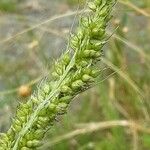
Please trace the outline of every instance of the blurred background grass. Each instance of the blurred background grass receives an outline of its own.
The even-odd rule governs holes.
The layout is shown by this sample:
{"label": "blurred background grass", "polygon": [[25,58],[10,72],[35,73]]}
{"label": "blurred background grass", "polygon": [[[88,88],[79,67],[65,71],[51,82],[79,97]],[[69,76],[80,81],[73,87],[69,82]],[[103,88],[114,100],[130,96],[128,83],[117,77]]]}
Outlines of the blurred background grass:
{"label": "blurred background grass", "polygon": [[[95,87],[83,93],[74,100],[71,104],[68,114],[63,117],[58,119],[59,121],[46,136],[44,141],[45,145],[40,149],[67,150],[125,150],[129,149],[134,150],[150,150],[150,91],[150,40],[150,0],[134,0],[126,1],[120,0],[114,10],[114,18],[112,19],[108,28],[108,34],[111,34],[117,28],[115,32],[104,49],[104,58],[99,67],[103,68]],[[38,81],[48,73],[55,59],[57,59],[65,49],[69,33],[78,4],[82,10],[85,5],[84,0],[80,1],[80,3],[76,0],[16,0],[1,0],[0,3],[0,88],[0,132],[4,132],[9,128],[12,116],[14,116],[18,102],[26,102],[28,98],[37,86]],[[77,18],[74,24],[74,29],[77,27]]]}

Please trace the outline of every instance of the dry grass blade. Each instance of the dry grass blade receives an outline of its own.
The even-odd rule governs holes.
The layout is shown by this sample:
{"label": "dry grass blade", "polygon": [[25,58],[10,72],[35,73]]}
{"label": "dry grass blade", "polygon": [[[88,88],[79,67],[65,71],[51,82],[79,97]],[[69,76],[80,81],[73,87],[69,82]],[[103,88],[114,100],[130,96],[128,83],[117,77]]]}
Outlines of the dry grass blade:
{"label": "dry grass blade", "polygon": [[120,3],[131,8],[137,12],[147,17],[150,17],[150,14],[149,14],[145,11],[144,10],[139,8],[132,3],[128,1],[119,0]]}
{"label": "dry grass blade", "polygon": [[[65,14],[54,16],[46,20],[41,23],[35,25],[31,27],[21,31],[22,32],[16,33],[18,34],[13,35],[10,37],[0,41],[0,44],[3,44],[20,36],[21,36],[21,35],[33,30],[38,28],[41,27],[41,26],[53,21],[57,20],[58,19],[71,16],[76,15],[77,12],[76,11],[72,11],[70,12],[69,12]],[[82,10],[77,13],[79,14],[84,13],[90,11],[88,10]]]}
{"label": "dry grass blade", "polygon": [[61,136],[59,136],[55,138],[50,141],[47,141],[44,146],[46,149],[46,147],[50,147],[62,141],[70,139],[76,136],[85,134],[94,132],[98,130],[102,130],[106,129],[120,126],[123,127],[129,127],[131,129],[136,129],[136,131],[141,132],[147,133],[150,134],[150,129],[144,128],[144,127],[140,125],[135,122],[126,120],[116,120],[112,121],[108,121],[97,123],[90,123],[77,125],[81,127],[80,128],[66,134]]}
{"label": "dry grass blade", "polygon": [[135,91],[139,94],[141,98],[140,97],[140,102],[142,106],[141,107],[143,111],[143,113],[145,117],[145,119],[149,120],[149,113],[148,113],[146,104],[144,102],[144,95],[142,91],[130,77],[119,69],[118,67],[113,64],[108,60],[105,58],[104,59],[103,57],[102,62],[108,66],[113,70],[116,72],[117,72],[117,74],[125,80]]}
{"label": "dry grass blade", "polygon": [[[126,45],[133,50],[138,53],[143,57],[147,59],[149,62],[150,60],[150,56],[143,51],[142,52],[142,48],[140,48],[134,44],[130,42],[124,38],[121,37],[115,34],[114,33],[112,37],[118,40]],[[112,34],[110,32],[107,33]]]}
{"label": "dry grass blade", "polygon": [[130,77],[119,69],[117,66],[113,65],[110,61],[105,58],[104,59],[103,57],[102,62],[107,65],[113,70],[119,74],[123,79],[125,79],[136,92],[143,97],[144,97],[144,95],[142,91],[141,90],[131,78],[130,80]]}

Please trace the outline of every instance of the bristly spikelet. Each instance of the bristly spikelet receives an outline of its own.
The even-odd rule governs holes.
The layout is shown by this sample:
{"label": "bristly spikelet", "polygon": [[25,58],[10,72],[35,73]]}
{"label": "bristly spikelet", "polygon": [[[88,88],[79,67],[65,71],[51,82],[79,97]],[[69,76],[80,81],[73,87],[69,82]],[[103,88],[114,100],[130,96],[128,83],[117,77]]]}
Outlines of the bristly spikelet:
{"label": "bristly spikelet", "polygon": [[17,109],[16,116],[10,128],[6,134],[1,134],[0,145],[0,150],[27,150],[36,149],[42,145],[41,141],[48,129],[52,126],[56,119],[58,115],[66,113],[69,104],[72,99],[79,93],[90,87],[94,80],[99,74],[99,70],[94,67],[96,63],[100,60],[102,53],[102,48],[106,42],[105,39],[106,26],[111,17],[111,11],[114,4],[116,0],[95,0],[90,2],[88,6],[94,12],[86,17],[82,17],[80,20],[79,27],[76,34],[72,35],[70,43],[71,48],[74,52],[72,55],[69,50],[57,61],[54,66],[54,70],[52,74],[53,77],[51,81],[47,80],[40,86],[35,94],[31,96],[30,100],[25,104],[20,104]]}

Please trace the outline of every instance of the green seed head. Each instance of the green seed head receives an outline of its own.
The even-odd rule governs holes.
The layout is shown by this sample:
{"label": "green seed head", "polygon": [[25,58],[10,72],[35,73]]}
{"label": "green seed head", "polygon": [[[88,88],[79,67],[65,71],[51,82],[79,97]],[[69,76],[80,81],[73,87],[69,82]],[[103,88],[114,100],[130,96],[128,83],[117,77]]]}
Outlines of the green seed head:
{"label": "green seed head", "polygon": [[[1,136],[0,145],[0,150],[26,150],[37,149],[41,144],[41,140],[43,139],[44,135],[51,125],[52,126],[55,122],[57,116],[61,115],[67,112],[67,108],[72,98],[76,96],[80,92],[89,87],[89,83],[93,82],[95,78],[99,75],[100,71],[96,68],[95,64],[100,60],[102,48],[106,42],[105,39],[106,28],[107,24],[111,17],[111,10],[115,0],[92,0],[88,5],[92,11],[89,15],[87,14],[80,19],[79,27],[76,33],[72,35],[69,44],[70,46],[66,53],[62,55],[58,61],[54,65],[51,82],[49,82],[50,79],[46,80],[38,89],[36,93],[32,96],[28,102],[24,104],[20,104],[18,108],[16,113],[16,117],[13,122],[9,131]],[[71,48],[73,50],[71,54],[70,52]]]}
{"label": "green seed head", "polygon": [[87,82],[93,82],[94,79],[92,79],[94,78],[86,74],[85,73],[82,77],[82,81]]}
{"label": "green seed head", "polygon": [[88,5],[91,10],[96,11],[97,7],[95,3],[93,2],[89,2]]}
{"label": "green seed head", "polygon": [[72,93],[72,92],[71,88],[66,85],[63,85],[61,88],[61,92],[64,93]]}
{"label": "green seed head", "polygon": [[81,80],[77,80],[73,82],[71,86],[73,90],[80,90],[84,85],[83,81]]}
{"label": "green seed head", "polygon": [[41,144],[40,141],[36,140],[31,140],[33,141],[28,141],[27,143],[27,147],[30,148],[38,147],[42,145]]}

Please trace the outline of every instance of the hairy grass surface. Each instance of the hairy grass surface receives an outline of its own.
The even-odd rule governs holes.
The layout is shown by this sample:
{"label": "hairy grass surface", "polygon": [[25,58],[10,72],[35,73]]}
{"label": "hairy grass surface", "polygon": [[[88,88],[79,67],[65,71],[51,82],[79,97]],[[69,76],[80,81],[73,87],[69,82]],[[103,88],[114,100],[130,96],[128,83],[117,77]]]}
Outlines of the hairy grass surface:
{"label": "hairy grass surface", "polygon": [[[149,1],[133,1],[127,1],[130,3],[119,3],[116,8],[116,18],[111,21],[114,23],[114,28],[109,30],[111,34],[118,25],[120,26],[110,40],[109,46],[105,48],[104,69],[101,76],[97,82],[97,86],[81,95],[71,104],[71,108],[68,114],[60,121],[55,128],[51,130],[45,139],[45,145],[43,149],[73,149],[103,149],[114,150],[118,149],[123,150],[129,149],[134,150],[149,150],[150,146],[149,117],[150,110],[149,97],[150,99],[149,90],[149,65],[150,61],[149,44],[149,26],[150,22],[147,14],[149,14]],[[20,88],[23,85],[27,84],[26,89],[32,92],[34,88],[33,84],[37,83],[41,77],[47,75],[47,69],[52,67],[48,64],[52,57],[57,57],[61,53],[60,49],[64,45],[64,40],[67,36],[66,34],[73,21],[73,16],[63,18],[52,23],[42,24],[44,20],[48,20],[51,15],[58,14],[55,9],[60,11],[60,13],[69,14],[68,9],[75,8],[78,6],[71,6],[66,3],[58,1],[51,1],[50,4],[53,3],[53,7],[51,10],[53,14],[49,11],[45,12],[43,8],[47,5],[40,5],[27,3],[24,7],[22,14],[10,14],[2,9],[1,28],[0,26],[1,37],[0,48],[1,46],[0,57],[0,73],[1,77],[0,82],[0,103],[1,111],[0,118],[1,132],[6,131],[10,123],[10,119],[15,110],[18,101],[26,101],[26,96],[31,93],[29,92],[25,95]],[[121,125],[117,124],[112,126],[112,122],[106,122],[113,120],[118,121],[127,120]],[[99,127],[97,130],[98,123],[107,123],[108,127],[104,128]],[[42,10],[42,14],[34,14],[31,10],[37,12]],[[34,30],[30,29],[28,33],[23,31],[35,26]],[[16,4],[16,8],[21,7],[23,2]],[[134,124],[125,125],[130,121],[134,121]],[[39,15],[40,19],[36,19],[35,15]],[[13,36],[17,33],[22,33],[18,36]],[[68,23],[64,24],[64,19]],[[11,25],[15,23],[15,27]],[[28,13],[33,15],[28,16]],[[41,26],[36,25],[41,24]]]}

